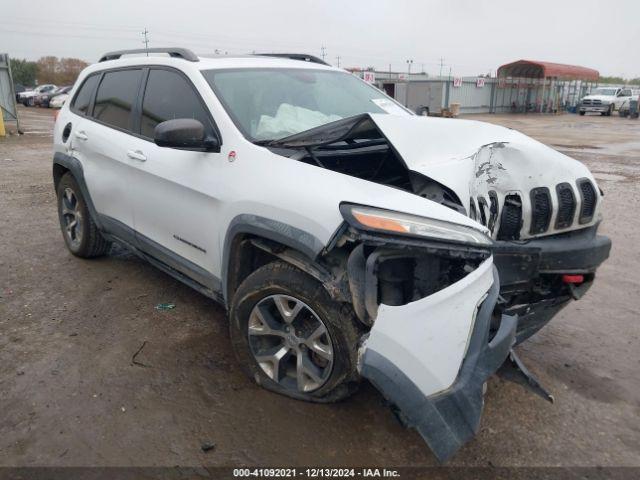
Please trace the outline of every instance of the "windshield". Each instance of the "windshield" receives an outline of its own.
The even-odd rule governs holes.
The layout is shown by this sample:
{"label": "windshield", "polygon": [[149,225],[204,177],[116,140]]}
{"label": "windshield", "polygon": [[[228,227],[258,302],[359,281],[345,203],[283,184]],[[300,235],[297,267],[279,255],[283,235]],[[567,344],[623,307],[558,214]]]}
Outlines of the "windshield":
{"label": "windshield", "polygon": [[592,95],[596,95],[613,96],[616,94],[616,89],[610,88],[599,88],[592,92]]}
{"label": "windshield", "polygon": [[204,76],[240,130],[252,141],[275,140],[344,118],[364,113],[391,113],[410,115],[408,111],[380,91],[346,72],[306,69],[259,68],[255,69],[215,70],[203,71]]}

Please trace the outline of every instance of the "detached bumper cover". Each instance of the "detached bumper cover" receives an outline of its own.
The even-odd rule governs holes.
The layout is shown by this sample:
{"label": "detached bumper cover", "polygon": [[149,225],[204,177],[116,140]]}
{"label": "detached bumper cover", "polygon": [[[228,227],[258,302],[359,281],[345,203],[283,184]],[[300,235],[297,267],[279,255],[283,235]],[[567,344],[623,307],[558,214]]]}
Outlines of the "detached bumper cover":
{"label": "detached bumper cover", "polygon": [[[369,349],[366,342],[360,364],[360,373],[371,381],[391,403],[398,407],[407,425],[416,428],[440,461],[444,462],[477,433],[483,406],[483,391],[486,380],[502,365],[514,341],[517,324],[517,317],[503,316],[495,336],[489,341],[491,318],[498,297],[500,284],[497,271],[491,262],[487,260],[489,270],[474,280],[474,284],[484,285],[487,275],[494,277],[489,289],[474,300],[479,303],[486,292],[485,297],[474,319],[468,319],[472,329],[462,343],[464,358],[460,365],[455,354],[449,355],[443,359],[455,364],[457,376],[451,385],[443,390],[432,392],[426,392],[424,377],[434,376],[426,367],[423,372],[409,374],[406,368],[400,368],[391,359],[396,357],[387,354],[380,341]],[[425,340],[441,337],[446,343],[447,332],[437,330],[429,332],[430,325],[435,319],[430,317],[432,313],[447,313],[452,316],[468,314],[459,307],[464,300],[450,295],[461,295],[454,288],[452,294],[443,298],[449,312],[432,308],[424,309],[424,318],[419,319],[429,336]],[[423,357],[428,357],[426,345],[423,352],[410,351],[414,357],[424,353]],[[416,332],[416,337],[422,337],[425,332]],[[387,350],[393,353],[393,346]],[[447,319],[454,323],[453,317]],[[439,378],[446,383],[447,379]]]}

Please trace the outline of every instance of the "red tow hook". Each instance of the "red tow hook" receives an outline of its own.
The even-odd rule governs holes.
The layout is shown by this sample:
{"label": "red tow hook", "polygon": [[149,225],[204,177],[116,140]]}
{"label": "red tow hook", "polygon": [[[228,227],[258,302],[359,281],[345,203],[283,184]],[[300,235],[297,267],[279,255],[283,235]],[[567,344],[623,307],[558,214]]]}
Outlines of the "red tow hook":
{"label": "red tow hook", "polygon": [[584,275],[578,274],[563,274],[562,277],[562,282],[567,285],[571,295],[574,300],[578,300],[584,293],[584,291],[581,292],[578,287],[584,282]]}
{"label": "red tow hook", "polygon": [[563,275],[562,276],[562,282],[566,284],[582,284],[584,281],[584,276],[582,275],[575,275],[565,274]]}

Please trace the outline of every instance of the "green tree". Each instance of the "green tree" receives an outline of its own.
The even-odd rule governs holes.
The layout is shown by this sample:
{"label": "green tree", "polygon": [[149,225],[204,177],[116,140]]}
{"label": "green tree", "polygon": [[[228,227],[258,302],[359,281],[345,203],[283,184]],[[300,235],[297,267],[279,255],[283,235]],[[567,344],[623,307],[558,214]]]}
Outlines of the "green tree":
{"label": "green tree", "polygon": [[37,71],[37,67],[35,62],[28,61],[25,59],[17,59],[11,58],[10,61],[12,76],[14,84],[21,84],[27,86],[31,86],[35,84]]}

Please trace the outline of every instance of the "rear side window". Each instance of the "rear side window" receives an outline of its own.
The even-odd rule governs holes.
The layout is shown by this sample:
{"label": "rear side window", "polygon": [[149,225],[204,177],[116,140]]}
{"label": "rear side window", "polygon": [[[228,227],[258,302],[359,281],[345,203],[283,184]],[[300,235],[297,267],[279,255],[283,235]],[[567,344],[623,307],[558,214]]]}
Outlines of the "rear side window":
{"label": "rear side window", "polygon": [[75,98],[71,107],[72,111],[85,115],[88,113],[88,109],[96,87],[99,77],[99,76],[95,74],[88,77],[83,83],[75,97]]}
{"label": "rear side window", "polygon": [[131,130],[131,113],[137,97],[141,74],[142,70],[121,70],[106,73],[98,88],[93,114],[95,119],[117,128]]}
{"label": "rear side window", "polygon": [[169,119],[188,118],[195,119],[204,124],[206,135],[214,135],[213,127],[209,114],[191,83],[181,75],[174,71],[155,69],[151,69],[149,74],[143,101],[141,123],[141,135],[153,139],[155,126],[160,123]]}

